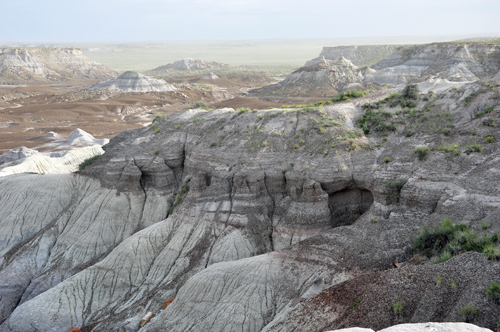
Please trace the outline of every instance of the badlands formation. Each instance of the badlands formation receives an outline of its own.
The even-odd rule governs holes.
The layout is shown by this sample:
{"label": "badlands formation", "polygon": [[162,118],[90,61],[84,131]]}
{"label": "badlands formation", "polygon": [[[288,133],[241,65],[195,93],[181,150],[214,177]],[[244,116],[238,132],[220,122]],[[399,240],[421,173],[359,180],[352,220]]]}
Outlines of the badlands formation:
{"label": "badlands formation", "polygon": [[500,45],[494,44],[469,44],[435,43],[426,45],[404,46],[397,47],[397,51],[370,67],[359,67],[353,63],[369,62],[379,57],[380,53],[388,50],[375,46],[359,46],[361,53],[358,57],[357,47],[325,48],[319,57],[307,62],[305,66],[288,75],[284,81],[252,91],[258,95],[307,95],[326,96],[352,89],[364,89],[385,86],[394,86],[433,79],[448,82],[465,82],[496,77],[500,77]]}
{"label": "badlands formation", "polygon": [[112,90],[118,90],[122,92],[147,92],[156,91],[160,92],[169,91],[174,91],[176,88],[169,84],[165,81],[161,79],[157,79],[151,78],[137,72],[127,71],[119,76],[118,78],[98,83],[88,90],[101,90],[105,89]]}
{"label": "badlands formation", "polygon": [[148,75],[154,75],[165,74],[170,72],[181,71],[190,71],[211,70],[224,69],[232,67],[227,64],[219,62],[213,62],[190,58],[185,58],[178,61],[162,66],[158,67],[147,72]]}
{"label": "badlands formation", "polygon": [[[422,46],[414,53],[401,49],[373,68],[358,69],[348,58],[322,59],[303,75],[287,88],[308,91],[304,80],[325,69],[341,92],[347,84],[357,83],[359,89],[390,81],[389,87],[321,103],[256,110],[242,108],[190,109],[154,119],[147,127],[123,131],[101,148],[106,152],[79,172],[64,174],[13,174],[0,179],[0,331],[67,331],[74,326],[86,331],[329,331],[351,327],[350,331],[485,331],[496,329],[500,312],[498,233],[500,229],[500,190],[497,184],[500,171],[499,120],[498,50],[493,46],[447,46],[449,62],[435,44]],[[481,60],[455,62],[459,54],[476,56],[472,49],[494,52]],[[15,150],[10,154],[27,156],[30,152]],[[365,81],[382,74],[384,81]],[[461,322],[477,324],[441,324],[436,322]]]}
{"label": "badlands formation", "polygon": [[34,81],[55,81],[75,79],[107,79],[116,77],[116,72],[84,56],[81,49],[72,48],[0,48],[0,83],[16,83]]}

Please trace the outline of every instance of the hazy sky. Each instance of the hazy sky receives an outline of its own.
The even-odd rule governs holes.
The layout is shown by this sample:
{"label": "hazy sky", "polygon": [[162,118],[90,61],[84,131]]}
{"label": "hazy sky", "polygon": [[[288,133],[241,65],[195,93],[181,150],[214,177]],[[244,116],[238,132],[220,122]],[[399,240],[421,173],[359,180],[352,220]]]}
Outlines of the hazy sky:
{"label": "hazy sky", "polygon": [[394,36],[484,34],[500,33],[500,0],[263,0],[1,0],[0,42],[54,42],[133,41],[203,40],[271,39],[276,38],[334,38],[368,36]]}

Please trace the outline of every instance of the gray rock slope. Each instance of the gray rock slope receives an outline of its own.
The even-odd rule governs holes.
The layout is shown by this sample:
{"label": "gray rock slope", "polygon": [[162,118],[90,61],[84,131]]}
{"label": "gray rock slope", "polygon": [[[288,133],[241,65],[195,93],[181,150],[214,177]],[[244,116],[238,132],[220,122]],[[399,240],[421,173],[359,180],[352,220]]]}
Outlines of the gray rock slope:
{"label": "gray rock slope", "polygon": [[118,90],[124,92],[139,92],[162,91],[174,91],[176,88],[169,84],[163,79],[157,79],[151,78],[137,72],[127,71],[115,79],[101,82],[88,89],[91,90],[103,90],[101,89]]}
{"label": "gray rock slope", "polygon": [[[369,68],[356,66],[366,59],[370,49],[349,47],[341,48],[325,48],[319,57],[308,62],[304,66],[287,76],[284,81],[252,91],[258,94],[291,95],[308,95],[315,94],[328,96],[349,89],[363,89],[380,86],[396,86],[433,79],[439,79],[454,82],[470,82],[482,79],[491,79],[498,80],[496,76],[500,69],[500,45],[490,44],[469,44],[436,43],[427,45],[405,46],[394,47],[394,52]],[[376,49],[381,55],[388,52],[391,48]]]}
{"label": "gray rock slope", "polygon": [[[484,143],[484,136],[497,136],[497,128],[487,125],[496,122],[500,108],[476,118],[477,111],[490,106],[499,91],[476,83],[441,91],[420,116],[393,109],[386,121],[399,124],[389,131],[365,135],[353,126],[363,113],[362,104],[383,98],[395,90],[386,90],[353,102],[343,102],[315,110],[278,109],[250,112],[190,110],[156,120],[151,127],[123,132],[104,146],[105,153],[82,173],[69,175],[11,175],[0,179],[0,210],[1,236],[0,287],[1,331],[65,331],[74,326],[101,331],[138,331],[140,319],[150,311],[155,315],[141,331],[259,331],[274,326],[304,299],[312,301],[330,290],[373,273],[397,274],[391,271],[395,263],[408,261],[407,247],[422,224],[436,225],[446,217],[478,227],[482,219],[492,222],[486,233],[498,232],[500,194],[497,182],[500,159],[497,143]],[[488,282],[498,263],[477,256],[478,265],[470,265],[478,279]],[[448,299],[416,306],[424,310],[426,305],[453,316],[457,307]],[[411,152],[421,144],[435,147],[422,162]],[[437,145],[460,144],[460,156],[437,150]],[[460,269],[467,254],[447,262],[447,266]],[[467,144],[482,143],[482,152],[470,153]],[[423,293],[430,291],[431,283],[420,283],[415,291]],[[174,302],[161,311],[162,303],[175,295]],[[401,178],[404,184],[395,190],[391,183]],[[438,133],[442,125],[452,129],[446,135]],[[428,103],[421,98],[418,108],[423,109]],[[468,294],[462,286],[456,288],[464,297]],[[456,275],[457,286],[467,278]],[[482,299],[470,297],[480,307]],[[404,134],[410,129],[416,131],[411,137]],[[490,320],[479,320],[480,325],[490,324]],[[400,270],[412,269],[411,263]],[[368,312],[375,316],[377,307]]]}
{"label": "gray rock slope", "polygon": [[0,81],[5,82],[17,82],[45,80],[90,79],[107,79],[116,77],[116,72],[92,60],[84,55],[81,49],[73,48],[0,48]]}

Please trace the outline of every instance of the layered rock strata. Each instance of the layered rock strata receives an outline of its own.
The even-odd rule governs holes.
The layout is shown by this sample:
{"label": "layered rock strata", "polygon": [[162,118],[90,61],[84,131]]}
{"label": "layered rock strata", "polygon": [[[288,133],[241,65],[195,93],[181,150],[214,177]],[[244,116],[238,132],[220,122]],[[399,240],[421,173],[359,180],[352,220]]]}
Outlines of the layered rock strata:
{"label": "layered rock strata", "polygon": [[19,82],[45,80],[92,79],[107,79],[116,77],[116,72],[92,60],[84,55],[81,49],[73,48],[0,48],[0,82]]}
{"label": "layered rock strata", "polygon": [[[456,307],[468,301],[482,312],[474,323],[490,327],[500,308],[489,304],[483,288],[498,274],[498,264],[477,253],[464,253],[444,264],[415,266],[406,250],[422,225],[437,225],[446,217],[478,229],[482,220],[492,221],[485,233],[499,232],[498,214],[500,191],[496,183],[500,161],[497,143],[482,143],[483,137],[496,136],[495,127],[483,124],[485,118],[470,115],[487,107],[499,91],[480,84],[469,84],[459,89],[439,92],[433,106],[419,116],[388,111],[389,120],[399,123],[392,132],[366,135],[354,126],[364,112],[360,106],[374,99],[371,95],[355,102],[343,102],[314,110],[275,109],[252,112],[190,110],[155,120],[153,127],[123,132],[104,147],[105,154],[78,175],[14,175],[0,179],[0,219],[2,226],[0,280],[2,319],[1,331],[67,330],[75,325],[89,330],[138,330],[141,319],[150,312],[155,314],[140,331],[257,331],[278,329],[323,331],[329,327],[360,326],[362,315],[373,318],[371,327],[384,328],[398,323],[389,303],[400,297],[411,309],[401,317],[410,320],[457,319]],[[427,121],[436,117],[453,125],[447,134],[428,133],[436,124]],[[440,274],[455,281],[456,288],[437,288],[431,281]],[[436,148],[420,161],[413,152],[415,147],[424,145]],[[437,145],[459,144],[457,155],[437,150]],[[344,317],[360,296],[363,315],[356,313]],[[483,152],[470,152],[466,147],[477,139]],[[415,127],[414,118],[425,117],[429,127]],[[494,108],[487,116],[495,121],[500,109]],[[162,311],[163,303],[174,296],[175,300]],[[377,100],[395,91],[377,93]],[[411,128],[419,131],[411,136],[404,134]],[[427,102],[421,99],[417,107],[423,109]],[[307,313],[308,304],[317,310]],[[378,306],[369,305],[382,298]]]}
{"label": "layered rock strata", "polygon": [[151,78],[139,73],[131,71],[127,71],[115,79],[101,82],[88,89],[91,90],[101,90],[105,89],[114,90],[118,90],[122,92],[140,92],[163,91],[172,91],[176,90],[175,87],[169,84],[164,80]]}

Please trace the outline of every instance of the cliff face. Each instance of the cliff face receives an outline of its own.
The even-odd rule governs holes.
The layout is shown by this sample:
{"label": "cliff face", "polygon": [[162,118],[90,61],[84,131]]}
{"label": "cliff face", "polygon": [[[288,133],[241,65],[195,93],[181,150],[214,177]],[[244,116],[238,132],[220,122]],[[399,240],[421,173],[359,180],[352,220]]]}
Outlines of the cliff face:
{"label": "cliff face", "polygon": [[500,45],[490,44],[438,44],[420,45],[403,48],[371,67],[380,73],[389,74],[407,78],[405,83],[422,80],[432,77],[437,77],[455,82],[472,81],[491,78],[499,72],[500,68]]}
{"label": "cliff face", "polygon": [[[481,79],[492,79],[498,81],[500,69],[500,45],[490,44],[448,44],[436,43],[427,45],[383,47],[369,46],[325,48],[319,57],[308,62],[301,68],[286,77],[285,81],[252,91],[254,93],[264,95],[315,95],[327,96],[337,94],[341,91],[353,88],[364,88],[405,85],[414,82],[420,82],[432,79],[439,79],[451,82],[472,82]],[[391,50],[396,51],[370,68],[361,68],[353,65],[387,54]],[[305,72],[309,74],[299,74]]]}
{"label": "cliff face", "polygon": [[7,82],[18,82],[44,80],[90,79],[102,79],[116,77],[116,72],[98,63],[83,55],[82,50],[75,48],[0,48],[0,81]]}
{"label": "cliff face", "polygon": [[146,74],[151,75],[159,75],[179,71],[194,71],[215,70],[219,69],[230,68],[231,66],[227,64],[219,62],[211,61],[206,61],[198,59],[189,58],[185,58],[175,62],[165,65],[158,67],[147,72]]}
{"label": "cliff face", "polygon": [[[384,59],[398,50],[402,45],[355,45],[353,46],[322,47],[324,48],[317,59],[326,58],[324,59],[335,60],[340,57],[344,57],[350,61],[356,66],[361,67],[371,66]],[[307,66],[315,62],[316,58],[306,63]]]}
{"label": "cliff face", "polygon": [[[498,272],[498,263],[486,260],[482,254],[463,254],[438,267],[414,266],[406,250],[422,225],[437,225],[446,217],[455,222],[465,222],[482,234],[500,231],[498,172],[500,164],[496,125],[500,110],[493,101],[499,96],[498,88],[472,83],[420,97],[414,112],[388,108],[366,122],[372,130],[367,136],[355,125],[364,113],[362,105],[384,98],[397,90],[384,90],[351,102],[342,102],[319,109],[276,109],[251,112],[227,110],[191,110],[155,120],[151,127],[123,132],[104,147],[106,153],[79,175],[16,175],[0,178],[0,219],[2,227],[0,242],[0,331],[64,331],[75,325],[100,331],[120,330],[138,331],[140,319],[149,311],[156,315],[142,331],[220,331],[303,330],[304,326],[313,331],[350,326],[344,315],[362,292],[368,293],[362,315],[369,315],[372,328],[394,325],[392,288],[398,297],[411,287],[414,298],[403,298],[411,309],[403,319],[418,321],[429,318],[458,320],[457,308],[471,302],[483,311],[475,323],[493,327],[500,308],[489,304],[483,289]],[[438,274],[455,281],[454,294],[433,292]],[[421,161],[413,149],[425,145],[431,149]],[[162,303],[175,295],[175,301],[162,311]],[[437,147],[453,145],[458,152],[447,152]],[[490,228],[480,229],[481,221],[491,221]],[[421,273],[427,273],[418,283],[410,282]],[[482,145],[481,152],[470,149],[471,144]],[[333,309],[321,310],[324,303]],[[430,302],[425,294],[434,294]],[[469,273],[459,273],[465,267]],[[430,315],[417,314],[423,310]]]}

